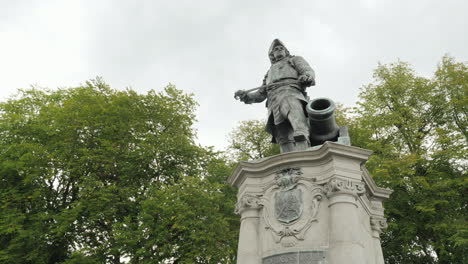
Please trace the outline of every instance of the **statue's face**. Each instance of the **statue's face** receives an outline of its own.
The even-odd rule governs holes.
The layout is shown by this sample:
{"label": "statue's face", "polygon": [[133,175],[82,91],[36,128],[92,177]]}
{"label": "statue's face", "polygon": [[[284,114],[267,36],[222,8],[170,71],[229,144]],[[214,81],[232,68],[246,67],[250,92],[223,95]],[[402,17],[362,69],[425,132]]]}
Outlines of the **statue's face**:
{"label": "statue's face", "polygon": [[272,52],[274,57],[276,61],[283,59],[285,56],[286,58],[286,51],[284,47],[280,45],[276,46],[273,50],[273,52]]}

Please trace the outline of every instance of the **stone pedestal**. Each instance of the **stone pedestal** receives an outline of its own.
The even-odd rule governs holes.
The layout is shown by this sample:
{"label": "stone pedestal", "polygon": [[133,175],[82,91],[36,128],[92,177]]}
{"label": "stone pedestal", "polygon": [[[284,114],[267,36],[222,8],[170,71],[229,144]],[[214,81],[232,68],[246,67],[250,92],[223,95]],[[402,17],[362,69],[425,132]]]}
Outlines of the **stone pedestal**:
{"label": "stone pedestal", "polygon": [[239,189],[236,211],[241,217],[241,224],[238,251],[238,264],[275,264],[280,263],[303,264],[317,263],[324,264],[384,264],[380,240],[380,232],[387,226],[383,214],[382,201],[389,198],[391,190],[377,187],[363,165],[372,152],[362,149],[330,142],[326,142],[319,149],[286,153],[255,161],[241,162],[227,181]]}

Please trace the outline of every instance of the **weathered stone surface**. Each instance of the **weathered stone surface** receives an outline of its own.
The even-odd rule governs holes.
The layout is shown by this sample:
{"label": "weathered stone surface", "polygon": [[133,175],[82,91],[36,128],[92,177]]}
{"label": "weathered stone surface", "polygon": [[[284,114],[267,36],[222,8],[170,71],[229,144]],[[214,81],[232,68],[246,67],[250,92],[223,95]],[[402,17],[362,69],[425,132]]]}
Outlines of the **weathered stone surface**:
{"label": "weathered stone surface", "polygon": [[312,251],[308,252],[300,252],[299,257],[299,263],[302,264],[310,263],[317,264],[325,264],[325,255],[323,251]]}
{"label": "weathered stone surface", "polygon": [[299,152],[285,153],[257,161],[241,162],[227,181],[239,188],[237,210],[241,217],[241,225],[237,264],[292,263],[353,264],[384,264],[379,234],[386,226],[382,201],[388,198],[392,191],[377,187],[363,165],[371,153],[369,150],[328,142],[317,149]]}
{"label": "weathered stone surface", "polygon": [[301,251],[297,252],[293,252],[274,255],[263,258],[262,264],[325,264],[325,253],[322,251]]}

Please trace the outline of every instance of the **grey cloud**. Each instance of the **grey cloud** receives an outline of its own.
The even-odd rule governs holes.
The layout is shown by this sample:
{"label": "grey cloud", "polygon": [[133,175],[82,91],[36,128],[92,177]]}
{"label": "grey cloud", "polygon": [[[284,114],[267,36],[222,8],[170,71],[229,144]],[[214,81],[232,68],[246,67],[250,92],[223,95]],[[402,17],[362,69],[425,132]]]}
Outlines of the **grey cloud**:
{"label": "grey cloud", "polygon": [[[452,0],[444,1],[423,0],[417,1],[390,0],[384,1],[266,1],[227,1],[80,1],[79,20],[81,31],[77,40],[82,68],[74,69],[72,64],[76,54],[69,54],[70,65],[63,65],[78,72],[77,77],[102,75],[113,87],[120,89],[130,86],[142,93],[152,88],[160,89],[170,82],[176,84],[178,88],[194,93],[199,103],[197,128],[200,142],[205,145],[226,146],[226,135],[241,120],[266,117],[266,110],[263,104],[245,105],[233,100],[233,91],[257,87],[269,66],[267,50],[272,39],[277,37],[283,40],[293,54],[301,55],[308,60],[317,73],[317,86],[309,90],[310,96],[325,96],[347,105],[355,104],[360,86],[371,81],[372,71],[379,61],[385,63],[401,59],[411,62],[419,73],[430,75],[441,57],[448,52],[460,60],[468,60],[468,36],[464,34],[468,25],[465,13],[468,8],[468,2]],[[21,23],[35,23],[34,9],[40,8],[46,17],[48,9],[55,13],[54,2],[35,1],[29,6],[24,2],[15,6],[0,3],[0,10],[13,10],[15,15],[5,16],[6,12],[0,11],[0,21],[7,30],[14,31],[19,19],[16,14],[31,14],[31,21],[21,18]],[[56,83],[67,79],[70,75],[54,76],[51,71],[44,83]],[[35,84],[34,75],[25,71],[23,81]],[[17,79],[6,79],[5,83],[17,88]],[[0,61],[0,69],[7,68],[8,62]],[[56,45],[69,45],[58,38]],[[44,71],[55,68],[45,64]],[[47,21],[45,25],[54,26],[54,21]],[[71,32],[56,32],[60,35]],[[26,63],[28,58],[19,58]],[[66,25],[71,21],[61,21]]]}

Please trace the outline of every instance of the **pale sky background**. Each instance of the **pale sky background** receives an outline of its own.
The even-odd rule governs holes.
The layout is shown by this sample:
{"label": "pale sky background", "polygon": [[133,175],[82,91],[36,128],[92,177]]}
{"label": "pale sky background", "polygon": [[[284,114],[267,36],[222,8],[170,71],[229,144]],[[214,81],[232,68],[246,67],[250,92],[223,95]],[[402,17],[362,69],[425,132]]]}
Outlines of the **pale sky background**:
{"label": "pale sky background", "polygon": [[303,56],[316,71],[317,86],[308,89],[310,97],[328,97],[347,106],[352,106],[358,98],[359,88],[372,81],[372,73],[378,62],[389,63],[399,59],[410,62],[418,73],[430,77],[443,55],[448,53],[459,61],[468,61],[468,1],[464,0],[340,0],[305,1],[253,0],[172,1],[104,0],[77,1],[69,0],[0,0],[0,100],[5,100],[20,88],[27,88],[31,85],[52,88],[77,86],[99,75],[116,90],[130,87],[142,93],[151,89],[160,90],[170,82],[180,89],[194,94],[200,105],[197,112],[198,142],[205,146],[212,145],[221,151],[227,144],[227,135],[241,120],[266,118],[265,104],[245,105],[233,99],[235,90],[252,88],[259,85],[270,64],[267,55],[268,47],[274,38],[280,38],[293,54]]}

